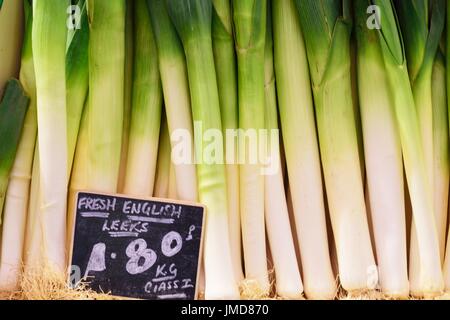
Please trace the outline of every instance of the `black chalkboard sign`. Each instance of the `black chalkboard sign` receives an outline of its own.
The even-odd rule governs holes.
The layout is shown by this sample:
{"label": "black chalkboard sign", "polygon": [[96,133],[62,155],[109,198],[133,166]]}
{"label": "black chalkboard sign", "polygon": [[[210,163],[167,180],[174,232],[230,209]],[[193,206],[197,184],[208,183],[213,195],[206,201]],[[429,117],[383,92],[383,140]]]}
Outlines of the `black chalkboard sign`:
{"label": "black chalkboard sign", "polygon": [[196,298],[197,278],[201,253],[202,234],[205,212],[204,206],[163,199],[138,199],[120,195],[111,195],[83,192],[79,192],[77,196],[72,248],[70,279],[71,285],[77,285],[81,279],[92,289],[99,292],[109,292],[113,295],[132,298],[147,299],[181,299],[192,300]]}

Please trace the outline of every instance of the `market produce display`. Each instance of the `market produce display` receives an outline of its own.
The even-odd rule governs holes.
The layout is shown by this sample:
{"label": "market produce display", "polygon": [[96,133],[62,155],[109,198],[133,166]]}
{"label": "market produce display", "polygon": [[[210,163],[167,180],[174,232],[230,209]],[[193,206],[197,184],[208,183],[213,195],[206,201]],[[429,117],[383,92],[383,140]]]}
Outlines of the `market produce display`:
{"label": "market produce display", "polygon": [[147,198],[156,197],[203,204],[206,209],[199,287],[204,299],[333,299],[349,295],[400,299],[442,297],[450,293],[450,235],[449,231],[450,141],[449,121],[450,95],[449,42],[450,2],[445,0],[0,0],[0,291],[5,294],[37,289],[55,274],[67,279],[78,191]]}

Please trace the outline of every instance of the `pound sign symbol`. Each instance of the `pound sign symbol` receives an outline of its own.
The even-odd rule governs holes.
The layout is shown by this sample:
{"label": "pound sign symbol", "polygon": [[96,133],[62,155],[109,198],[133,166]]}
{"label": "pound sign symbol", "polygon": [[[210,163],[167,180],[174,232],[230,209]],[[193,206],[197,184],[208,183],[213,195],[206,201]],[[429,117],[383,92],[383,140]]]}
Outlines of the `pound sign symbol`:
{"label": "pound sign symbol", "polygon": [[195,226],[193,225],[192,224],[189,228],[189,232],[187,238],[186,236],[186,241],[192,240],[193,238],[192,233],[195,229]]}

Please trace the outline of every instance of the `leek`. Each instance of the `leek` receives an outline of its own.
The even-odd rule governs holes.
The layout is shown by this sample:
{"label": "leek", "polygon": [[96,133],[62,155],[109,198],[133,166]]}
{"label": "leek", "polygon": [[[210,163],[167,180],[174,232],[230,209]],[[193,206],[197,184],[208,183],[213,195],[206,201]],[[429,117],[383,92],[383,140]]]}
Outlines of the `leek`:
{"label": "leek", "polygon": [[89,28],[86,10],[86,4],[85,0],[79,0],[77,5],[81,7],[80,28],[74,30],[73,35],[69,43],[66,55],[66,85],[67,93],[66,97],[67,107],[67,125],[68,147],[68,173],[70,174],[72,167],[79,129],[84,106],[87,96],[89,80],[88,52],[89,34]]}
{"label": "leek", "polygon": [[[443,270],[444,271],[445,289],[448,292],[450,292],[450,232],[448,232],[445,258]],[[447,18],[446,47],[446,66],[447,66],[450,66],[450,34],[449,30],[450,20],[450,5],[447,4]],[[450,92],[450,68],[446,67],[446,86],[447,92]],[[447,109],[449,116],[449,122],[450,120],[450,96],[448,93],[447,96]],[[450,223],[450,218],[449,221]]]}
{"label": "leek", "polygon": [[[217,75],[221,113],[223,136],[226,137],[226,131],[237,129],[239,125],[238,120],[238,101],[236,65],[236,57],[232,27],[231,4],[230,0],[213,0],[213,23],[212,28],[213,46],[213,50]],[[242,259],[242,243],[239,204],[239,167],[235,158],[226,163],[229,224],[230,230],[231,251],[235,276],[238,281],[243,280]],[[232,152],[237,155],[235,145],[233,150],[228,150],[228,142],[225,145],[225,154]]]}
{"label": "leek", "polygon": [[[68,173],[70,177],[74,161],[75,153],[83,110],[87,99],[89,80],[89,59],[88,55],[89,35],[89,28],[87,12],[87,6],[86,1],[82,0],[77,2],[81,9],[80,28],[74,30],[71,41],[69,41],[66,59],[67,111],[68,149],[68,162],[69,160]],[[72,221],[75,213],[69,201],[68,205],[67,224],[68,228],[66,245],[69,251],[71,246],[72,234]],[[71,200],[72,195],[69,191],[69,200]]]}
{"label": "leek", "polygon": [[[434,63],[432,79],[433,87],[432,95],[433,99],[433,131],[434,153],[434,202],[437,220],[438,232],[444,235],[444,240],[446,240],[445,236],[447,231],[447,215],[448,205],[449,183],[449,130],[447,100],[446,75],[446,67],[444,55],[439,50]],[[444,263],[444,272],[446,287],[447,288],[449,284],[447,265]],[[450,250],[447,243],[447,253]],[[443,255],[445,258],[445,250]]]}
{"label": "leek", "polygon": [[444,12],[445,0],[417,0],[399,1],[395,1],[404,42],[407,64],[417,112],[418,114],[426,160],[427,173],[432,185],[433,169],[433,129],[432,104],[431,83],[433,64],[435,56],[444,25]]}
{"label": "leek", "polygon": [[410,194],[414,221],[413,227],[416,231],[419,257],[420,275],[417,282],[411,284],[410,292],[415,295],[435,295],[443,289],[443,279],[441,269],[438,235],[433,212],[433,196],[430,186],[423,143],[419,121],[415,107],[414,98],[408,74],[402,40],[392,3],[388,0],[372,0],[371,3],[378,6],[382,20],[381,28],[378,32],[384,60],[389,88],[394,104],[395,113],[401,142],[408,188]]}
{"label": "leek", "polygon": [[[88,46],[89,36],[88,21],[86,11],[86,4],[84,0],[80,0],[77,4],[81,7],[80,28],[71,31],[68,37],[66,56],[66,103],[67,113],[66,117],[67,121],[67,175],[69,176],[72,170],[72,166],[81,118],[88,90]],[[30,209],[28,219],[25,245],[26,249],[26,260],[31,267],[36,267],[35,263],[40,263],[34,259],[39,259],[38,254],[41,250],[43,238],[43,230],[40,221],[39,205],[31,203],[31,198],[37,201],[40,197],[40,187],[39,183],[35,188],[31,187],[30,202]],[[67,221],[69,224],[69,230],[71,230],[70,223],[73,213],[69,206]],[[70,242],[71,236],[71,232],[66,232],[66,239]],[[33,179],[39,180],[39,175],[34,172]]]}
{"label": "leek", "polygon": [[[275,268],[276,288],[277,295],[284,298],[296,299],[301,298],[303,291],[303,286],[298,265],[289,219],[289,215],[281,165],[279,141],[275,141],[269,140],[267,147],[267,161],[273,167],[277,168],[276,172],[266,175],[265,180],[265,211],[266,227],[273,263]],[[273,55],[273,47],[271,17],[271,11],[269,5],[265,48],[265,117],[266,129],[271,133],[276,130],[278,133],[278,118]]]}
{"label": "leek", "polygon": [[117,0],[112,2],[107,0],[88,0],[88,12],[90,29],[89,50],[89,108],[88,127],[89,137],[87,149],[88,157],[84,163],[80,163],[77,170],[86,170],[88,177],[86,188],[93,191],[104,192],[116,192],[118,183],[123,123],[124,101],[125,38],[125,24],[126,4],[124,0]]}
{"label": "leek", "polygon": [[[246,160],[240,166],[239,178],[240,182],[240,208],[245,269],[245,275],[247,279],[256,280],[260,290],[266,294],[270,289],[267,266],[264,213],[264,177],[261,172],[262,166],[258,163],[254,164],[245,162],[254,155],[249,154],[254,151],[246,140],[247,130],[258,132],[265,127],[264,107],[265,103],[264,80],[264,58],[266,23],[266,16],[267,0],[244,1],[233,0],[233,16],[238,72],[239,127],[245,131],[244,136],[239,136],[239,157]],[[262,143],[261,139],[255,139],[258,147]]]}
{"label": "leek", "polygon": [[88,52],[89,74],[89,93],[84,110],[75,155],[70,184],[69,213],[68,229],[73,231],[75,198],[76,192],[80,190],[86,190],[109,193],[116,193],[118,189],[121,158],[124,103],[125,47],[126,4],[124,0],[115,1],[111,3],[106,0],[87,0],[87,12],[89,19],[89,35]]}
{"label": "leek", "polygon": [[336,244],[339,267],[339,275],[343,288],[348,291],[368,289],[368,272],[375,266],[370,237],[364,199],[364,191],[361,173],[357,139],[357,133],[351,92],[350,43],[351,22],[349,15],[350,4],[348,0],[338,1],[297,0],[296,2],[304,35],[309,62],[314,96],[320,148],[330,215]]}
{"label": "leek", "polygon": [[135,42],[132,99],[131,122],[128,146],[127,167],[124,188],[124,193],[139,196],[152,196],[155,178],[159,139],[161,118],[162,96],[161,85],[158,66],[158,61],[155,42],[153,36],[146,0],[136,0],[135,5]]}
{"label": "leek", "polygon": [[1,37],[0,46],[0,100],[3,94],[6,82],[12,77],[16,77],[19,71],[20,63],[20,53],[22,42],[24,20],[23,15],[23,7],[24,5],[23,0],[4,0],[0,5],[0,39]]}
{"label": "leek", "polygon": [[[41,264],[47,264],[61,273],[65,268],[65,248],[63,244],[66,237],[66,203],[68,179],[68,162],[66,94],[66,73],[65,62],[67,27],[66,22],[66,11],[70,1],[55,0],[49,1],[37,0],[33,2],[33,17],[32,46],[35,70],[36,82],[37,113],[39,132],[38,138],[39,142],[40,176],[39,222],[42,228]],[[49,15],[53,19],[48,19]]]}
{"label": "leek", "polygon": [[337,289],[331,265],[327,235],[319,149],[316,130],[309,72],[304,41],[297,12],[293,0],[274,0],[273,7],[275,63],[276,80],[282,130],[286,155],[287,167],[297,234],[300,250],[305,291],[308,298],[317,299],[333,299]]}
{"label": "leek", "polygon": [[368,190],[368,207],[370,206],[370,215],[373,225],[377,260],[379,269],[380,285],[383,293],[390,296],[404,298],[409,296],[405,211],[403,173],[401,145],[395,118],[394,104],[390,97],[385,66],[377,33],[366,26],[367,18],[366,10],[370,3],[369,1],[356,1],[354,7],[356,22],[358,83],[361,111]]}
{"label": "leek", "polygon": [[[445,0],[415,0],[413,1],[396,1],[401,29],[404,41],[407,65],[420,127],[425,159],[426,172],[431,193],[435,199],[433,176],[434,162],[433,129],[432,80],[433,64],[445,22],[445,16],[444,12]],[[420,266],[416,230],[412,227],[411,234],[410,263],[409,275],[412,291],[420,291]],[[443,221],[442,212],[446,217],[447,213],[434,207],[434,211],[439,242],[441,262],[444,258],[446,233],[438,224]]]}
{"label": "leek", "polygon": [[0,270],[0,290],[13,290],[17,289],[21,267],[28,204],[31,179],[31,174],[37,131],[36,89],[31,39],[32,16],[31,5],[28,0],[24,0],[24,4],[26,20],[26,28],[25,32],[21,58],[20,81],[26,93],[31,98],[15,160],[11,172],[4,207],[4,220],[1,245]]}
{"label": "leek", "polygon": [[179,142],[177,134],[181,129],[188,135],[185,140],[181,140],[183,146],[187,147],[191,152],[188,162],[174,163],[174,173],[176,177],[176,193],[180,199],[190,201],[197,201],[198,199],[196,170],[192,155],[193,147],[193,129],[190,100],[188,78],[185,58],[182,45],[174,27],[168,15],[166,5],[164,0],[148,0],[148,4],[154,33],[158,51],[159,66],[164,98],[169,131],[174,151],[176,146]]}
{"label": "leek", "polygon": [[[221,123],[218,90],[215,71],[211,36],[212,6],[210,0],[168,0],[168,10],[174,24],[181,38],[186,56],[192,106],[193,120],[201,122],[204,130],[212,129],[221,130]],[[197,167],[199,199],[207,208],[204,254],[205,278],[206,282],[205,293],[205,299],[216,299],[220,298],[227,299],[239,298],[238,286],[234,278],[231,256],[229,239],[226,177],[225,166],[220,163],[209,164],[201,163]],[[204,150],[201,142],[195,141],[196,154],[203,155]]]}
{"label": "leek", "polygon": [[[73,230],[75,198],[76,191],[81,190],[116,193],[118,186],[118,179],[120,167],[120,157],[122,137],[124,94],[125,51],[125,1],[114,1],[114,5],[110,5],[104,0],[87,0],[87,11],[89,18],[88,62],[89,66],[89,94],[83,114],[83,118],[77,143],[70,185],[68,230]],[[109,50],[109,54],[105,55],[103,50]],[[67,240],[72,239],[70,233]],[[66,243],[70,247],[70,240]],[[105,120],[105,115],[109,116]]]}
{"label": "leek", "polygon": [[441,255],[442,262],[444,260],[447,228],[448,199],[449,191],[449,134],[448,111],[446,106],[447,92],[445,85],[446,84],[445,73],[446,69],[445,58],[442,52],[438,51],[435,60],[433,68],[432,80],[433,122],[434,166],[434,209],[436,213],[436,221],[440,243]]}

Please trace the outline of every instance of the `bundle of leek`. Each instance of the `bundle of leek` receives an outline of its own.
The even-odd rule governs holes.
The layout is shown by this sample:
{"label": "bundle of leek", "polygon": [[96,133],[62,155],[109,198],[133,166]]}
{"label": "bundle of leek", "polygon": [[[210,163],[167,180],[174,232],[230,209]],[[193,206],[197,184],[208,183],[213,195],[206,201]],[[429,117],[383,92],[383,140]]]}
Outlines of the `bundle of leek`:
{"label": "bundle of leek", "polygon": [[394,111],[394,101],[390,99],[385,66],[377,33],[367,27],[367,16],[366,11],[371,2],[367,1],[354,1],[355,23],[357,42],[357,66],[359,95],[361,110],[367,180],[369,201],[375,241],[376,253],[380,276],[380,285],[383,292],[390,296],[405,298],[409,293],[406,234],[403,170],[401,147]]}
{"label": "bundle of leek", "polygon": [[309,72],[305,46],[298,16],[293,0],[274,0],[273,5],[273,12],[276,81],[279,104],[282,133],[286,155],[287,167],[298,241],[300,248],[305,292],[308,298],[317,299],[333,299],[336,292],[336,285],[331,266],[325,218],[325,210],[319,151],[315,123]]}
{"label": "bundle of leek", "polygon": [[430,180],[427,174],[426,155],[425,155],[418,114],[415,110],[415,103],[406,65],[406,60],[401,35],[392,2],[387,0],[371,0],[371,4],[377,5],[382,19],[378,33],[385,65],[388,84],[394,106],[403,154],[405,171],[411,200],[418,251],[418,265],[420,273],[415,282],[411,283],[411,293],[417,295],[434,295],[443,290],[443,282],[438,235],[433,208],[433,195],[431,191]]}
{"label": "bundle of leek", "polygon": [[[204,130],[213,129],[221,131],[221,122],[219,100],[211,37],[212,3],[208,0],[169,0],[167,8],[176,29],[182,41],[186,57],[192,107],[193,121],[200,121]],[[238,298],[239,294],[237,284],[234,277],[230,249],[228,222],[226,175],[223,159],[219,159],[213,164],[202,161],[197,166],[199,199],[207,208],[206,230],[204,254],[205,277],[206,281],[205,294],[206,299]],[[195,141],[194,145],[198,161],[203,159],[205,149],[201,141]]]}
{"label": "bundle of leek", "polygon": [[312,81],[321,154],[327,195],[333,231],[336,243],[339,268],[339,275],[343,288],[350,291],[369,288],[368,274],[375,266],[368,226],[359,158],[356,127],[351,93],[350,46],[351,21],[349,16],[350,4],[348,0],[336,1],[296,0],[300,21],[304,34]]}

